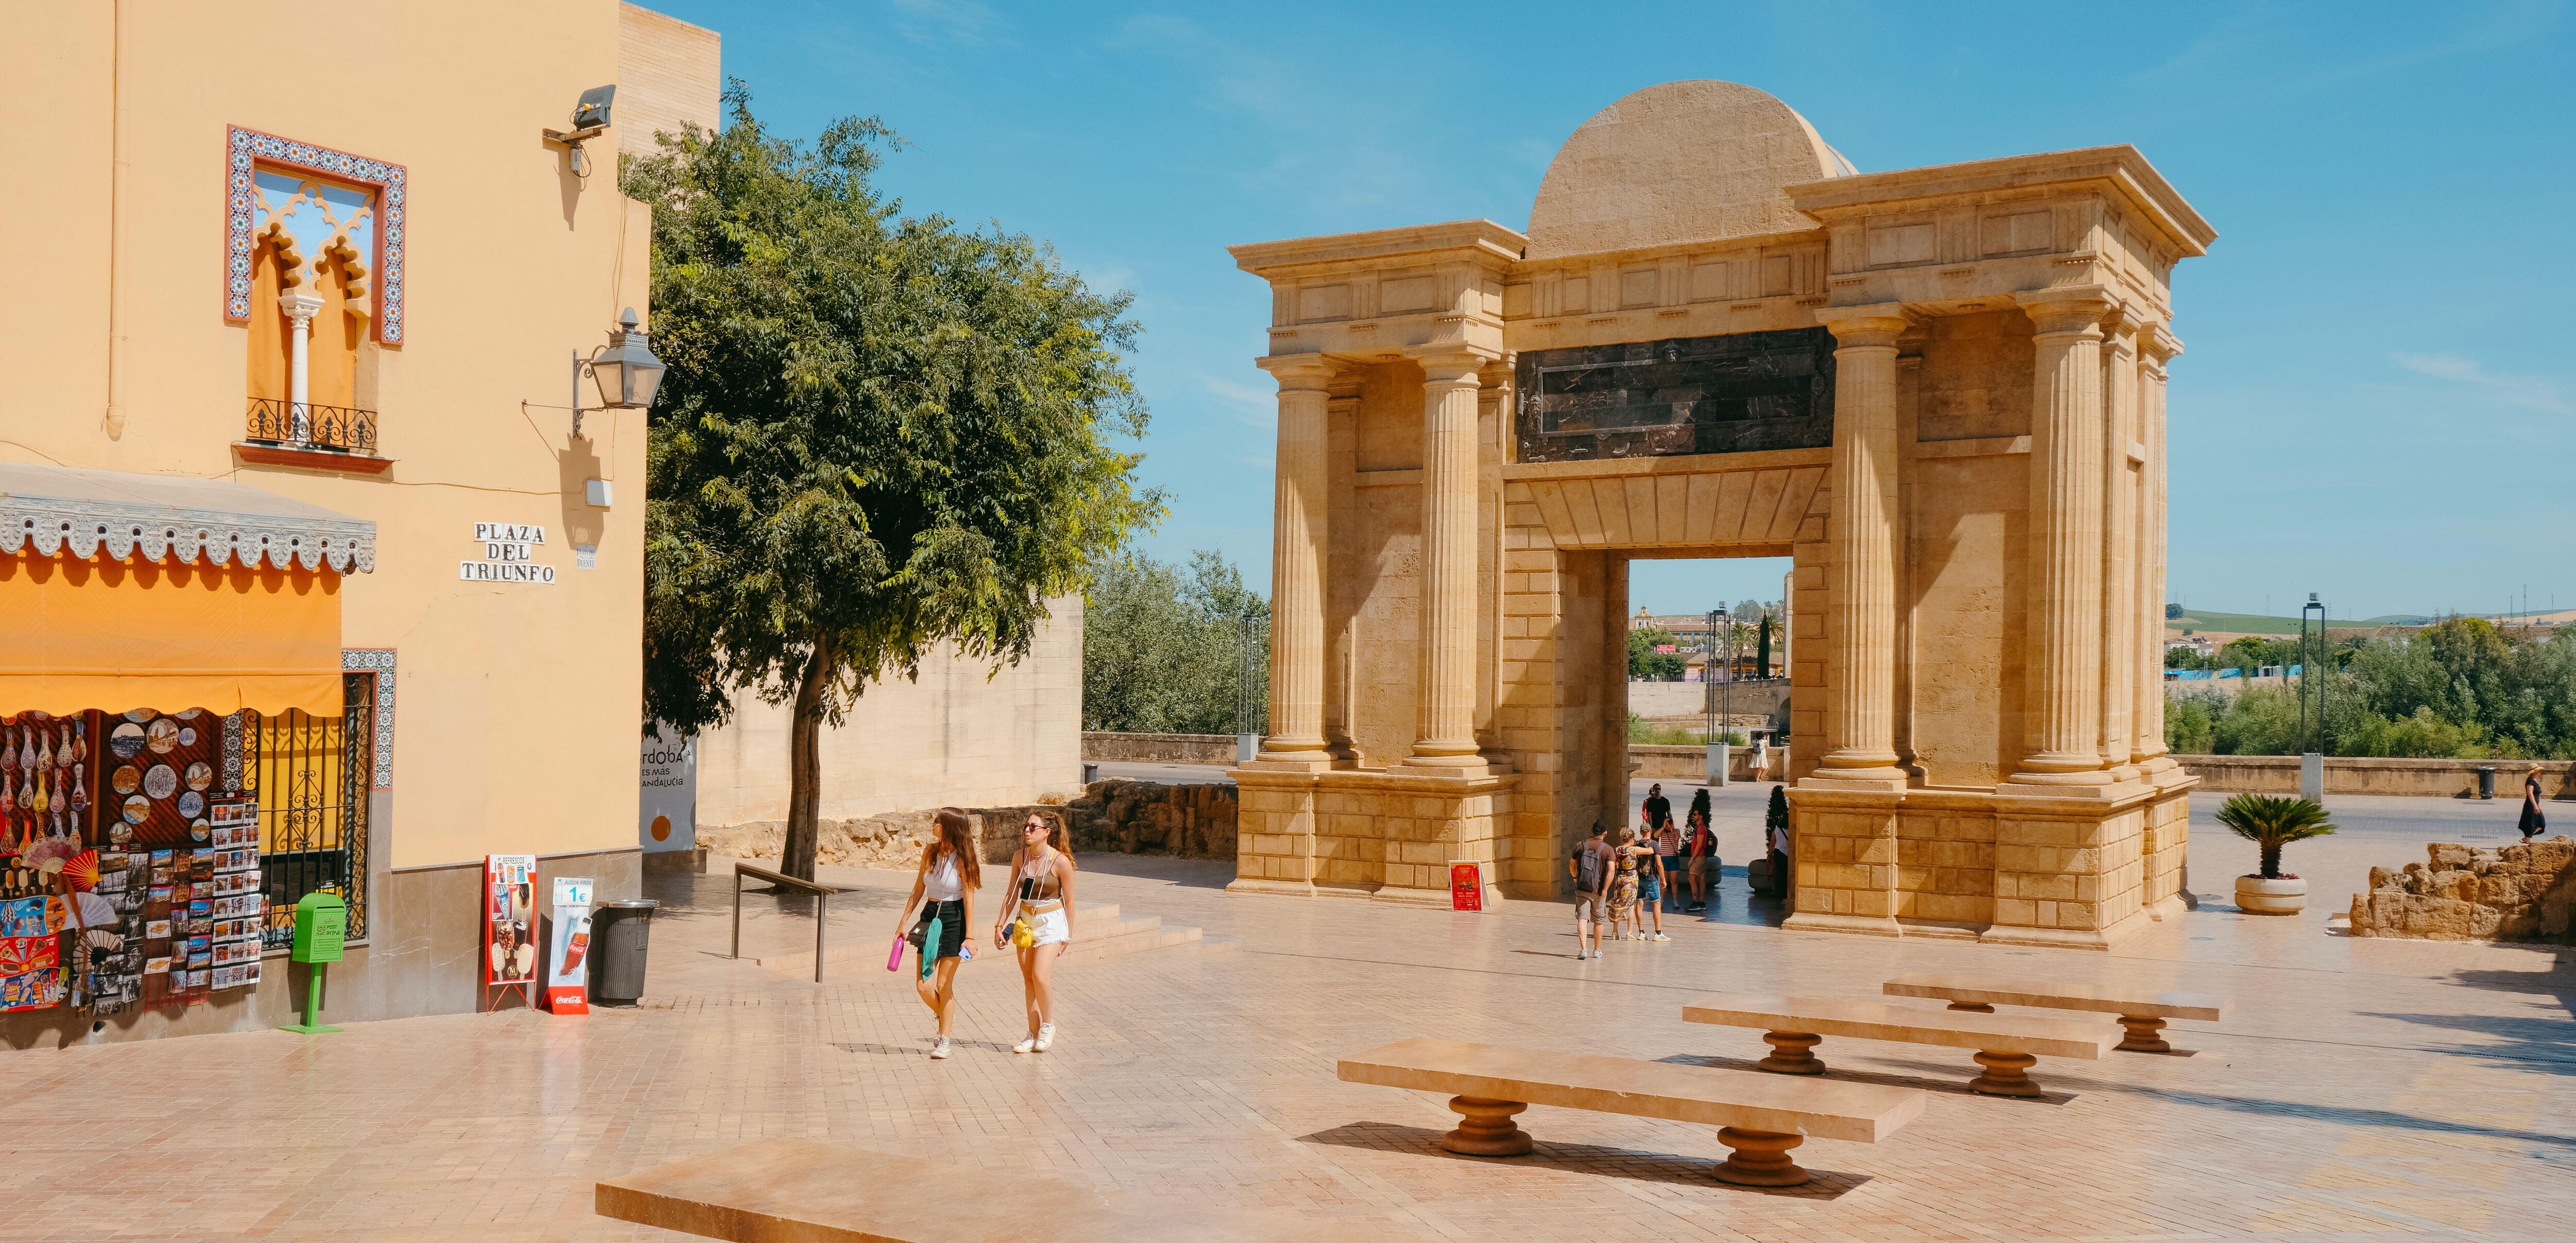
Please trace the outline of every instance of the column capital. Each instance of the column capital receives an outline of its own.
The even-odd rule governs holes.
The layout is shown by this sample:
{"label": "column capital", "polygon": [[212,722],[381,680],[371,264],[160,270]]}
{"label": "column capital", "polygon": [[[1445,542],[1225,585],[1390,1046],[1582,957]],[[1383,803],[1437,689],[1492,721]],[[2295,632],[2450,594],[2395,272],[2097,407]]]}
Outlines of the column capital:
{"label": "column capital", "polygon": [[278,306],[282,314],[299,322],[309,320],[321,310],[325,300],[318,295],[307,291],[290,289],[281,291],[278,297]]}
{"label": "column capital", "polygon": [[2107,346],[2117,352],[2135,355],[2141,350],[2140,336],[2154,322],[2143,316],[2137,308],[2124,302],[2116,305],[2103,316],[2102,322]]}
{"label": "column capital", "polygon": [[1915,324],[1917,317],[1899,302],[1817,308],[1815,314],[1835,337],[1840,347],[1875,347],[1894,348],[1898,337]]}
{"label": "column capital", "polygon": [[1265,356],[1255,359],[1255,365],[1273,375],[1282,391],[1325,389],[1342,369],[1323,354],[1303,353]]}
{"label": "column capital", "polygon": [[1474,386],[1478,381],[1478,372],[1501,359],[1498,352],[1453,342],[1438,342],[1407,348],[1404,355],[1423,369],[1428,384],[1446,386]]}
{"label": "column capital", "polygon": [[2013,296],[2043,335],[2067,334],[2101,336],[2101,321],[2120,303],[2110,290],[2098,284],[2022,291]]}
{"label": "column capital", "polygon": [[2183,343],[2163,322],[2149,322],[2140,336],[2140,347],[2142,354],[2160,366],[2184,351]]}

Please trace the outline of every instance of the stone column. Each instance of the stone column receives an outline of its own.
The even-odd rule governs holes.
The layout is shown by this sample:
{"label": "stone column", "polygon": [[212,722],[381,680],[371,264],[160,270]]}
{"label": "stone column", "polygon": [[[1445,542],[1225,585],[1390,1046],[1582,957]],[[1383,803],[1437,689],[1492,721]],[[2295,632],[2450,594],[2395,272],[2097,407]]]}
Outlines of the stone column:
{"label": "stone column", "polygon": [[2182,343],[2161,324],[2149,324],[2141,335],[2137,386],[2139,438],[2147,450],[2140,476],[2137,603],[2143,634],[2137,698],[2137,724],[2132,742],[2132,759],[2149,776],[2177,767],[2167,754],[2163,668],[2165,623],[2167,536],[2167,464],[2166,385],[2168,362],[2182,351]]}
{"label": "stone column", "polygon": [[2137,332],[2142,322],[2124,310],[2114,310],[2104,325],[2104,394],[2106,437],[2103,470],[2100,706],[2097,740],[2103,764],[2115,782],[2134,779],[2138,772],[2131,762],[2139,656],[2137,474],[2129,449],[2137,437]]}
{"label": "stone column", "polygon": [[1330,760],[1323,731],[1324,641],[1323,563],[1328,549],[1327,468],[1327,387],[1337,370],[1318,355],[1293,355],[1261,360],[1279,384],[1273,567],[1270,731],[1259,756],[1262,761],[1329,766]]}
{"label": "stone column", "polygon": [[1831,582],[1825,751],[1813,778],[1902,789],[1906,780],[1893,745],[1896,587],[1902,516],[1897,507],[1897,337],[1912,323],[1900,305],[1892,304],[1825,308],[1817,313],[1838,340],[1829,525]]}
{"label": "stone column", "polygon": [[1415,358],[1425,372],[1420,580],[1420,675],[1416,741],[1405,765],[1416,768],[1482,770],[1473,728],[1478,676],[1476,669],[1477,400],[1484,357],[1469,351],[1426,353]]}
{"label": "stone column", "polygon": [[290,340],[290,393],[287,425],[291,440],[300,444],[309,443],[312,431],[309,401],[309,342],[312,319],[323,308],[324,300],[313,293],[290,289],[281,291],[278,300],[279,311],[289,318],[288,333]]}
{"label": "stone column", "polygon": [[2024,292],[2017,297],[2036,325],[2028,527],[2031,558],[2026,590],[2028,629],[2023,758],[2009,783],[2058,787],[2108,784],[2098,744],[2099,729],[2104,421],[2102,405],[2101,321],[2113,302],[2098,285]]}

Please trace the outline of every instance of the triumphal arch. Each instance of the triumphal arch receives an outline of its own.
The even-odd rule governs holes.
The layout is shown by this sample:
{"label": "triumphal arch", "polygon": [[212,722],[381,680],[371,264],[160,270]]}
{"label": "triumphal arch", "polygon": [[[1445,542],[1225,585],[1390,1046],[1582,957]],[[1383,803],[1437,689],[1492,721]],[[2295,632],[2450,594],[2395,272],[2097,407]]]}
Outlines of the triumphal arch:
{"label": "triumphal arch", "polygon": [[2096,947],[2177,903],[2190,785],[2162,745],[2166,367],[2182,348],[2171,331],[2170,270],[2215,233],[2132,146],[2110,146],[1883,172],[1859,172],[1779,99],[1740,84],[1694,80],[1641,89],[1588,119],[1554,157],[1523,233],[1482,219],[1238,246],[1231,254],[1272,288],[1267,369],[1279,386],[1270,735],[1243,765],[1238,889],[1449,903],[1450,863],[1470,859],[1512,894],[1555,893],[1568,851],[1594,821],[1630,817],[1625,746],[1626,565],[1634,557],[1793,556],[1792,767],[1795,927]]}

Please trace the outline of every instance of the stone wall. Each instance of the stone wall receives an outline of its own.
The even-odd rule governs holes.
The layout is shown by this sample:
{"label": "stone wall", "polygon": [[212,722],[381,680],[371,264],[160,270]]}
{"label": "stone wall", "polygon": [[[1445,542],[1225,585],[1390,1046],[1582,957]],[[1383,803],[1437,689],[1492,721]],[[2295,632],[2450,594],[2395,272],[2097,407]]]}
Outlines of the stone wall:
{"label": "stone wall", "polygon": [[1234,785],[1213,783],[1166,784],[1116,779],[1095,782],[1084,796],[1067,805],[1077,852],[1108,851],[1129,854],[1161,854],[1192,858],[1236,859],[1239,795]]}
{"label": "stone wall", "polygon": [[2445,843],[2430,844],[2427,860],[2410,863],[2398,871],[2376,866],[2370,872],[2370,891],[2353,897],[2349,922],[2354,936],[2465,940],[2576,942],[2576,839],[2563,835],[2486,850]]}
{"label": "stone wall", "polygon": [[[2496,799],[2519,801],[2524,773],[2538,770],[2545,799],[2576,799],[2576,761],[2357,758],[2327,757],[2324,761],[2326,794],[2475,797],[2479,768],[2494,766]],[[2291,794],[2299,792],[2299,756],[2240,756],[2176,755],[2176,759],[2210,791]]]}
{"label": "stone wall", "polygon": [[1231,735],[1096,732],[1087,731],[1082,734],[1082,760],[1096,762],[1137,762],[1219,765],[1233,765],[1237,760],[1237,738]]}
{"label": "stone wall", "polygon": [[[1632,779],[1643,780],[1701,782],[1706,776],[1706,749],[1704,745],[1653,745],[1632,743],[1625,749],[1633,764]],[[1789,760],[1788,747],[1776,746],[1768,750],[1768,768],[1758,771],[1752,766],[1753,747],[1737,746],[1730,753],[1732,779],[1738,781],[1785,781]]]}
{"label": "stone wall", "polygon": [[[1105,852],[1233,859],[1236,854],[1237,792],[1232,785],[1203,783],[1170,785],[1121,779],[1095,782],[1083,796],[1061,805],[1031,804],[961,809],[977,821],[983,860],[989,864],[1006,864],[1021,841],[1020,827],[1031,810],[1064,814],[1070,826],[1075,853]],[[914,868],[933,837],[936,808],[818,821],[817,863],[821,865],[902,870]],[[699,826],[697,841],[714,854],[749,860],[776,860],[782,856],[784,820],[762,820],[727,826]]]}

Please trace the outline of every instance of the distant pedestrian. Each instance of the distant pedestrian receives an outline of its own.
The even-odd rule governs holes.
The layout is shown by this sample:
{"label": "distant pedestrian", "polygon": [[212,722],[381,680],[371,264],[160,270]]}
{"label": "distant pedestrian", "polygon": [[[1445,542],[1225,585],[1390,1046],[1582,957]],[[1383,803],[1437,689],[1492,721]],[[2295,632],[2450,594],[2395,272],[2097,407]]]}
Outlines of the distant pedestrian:
{"label": "distant pedestrian", "polygon": [[1680,856],[1683,839],[1682,829],[1668,818],[1655,836],[1655,844],[1658,865],[1664,880],[1664,905],[1677,908],[1681,905],[1684,887]]}
{"label": "distant pedestrian", "polygon": [[[1660,834],[1648,833],[1640,836],[1633,848],[1637,858],[1638,900],[1634,937],[1639,940],[1670,941],[1661,926],[1662,903],[1667,882],[1660,845]],[[1653,925],[1651,936],[1646,929],[1650,918]]]}
{"label": "distant pedestrian", "polygon": [[924,849],[912,888],[894,924],[898,935],[903,935],[917,903],[920,907],[920,920],[913,930],[918,951],[917,995],[934,1011],[937,1028],[930,1058],[942,1060],[951,1057],[951,1025],[954,1012],[955,978],[968,937],[974,894],[980,886],[980,870],[971,820],[955,808],[942,808],[937,814],[935,839]]}
{"label": "distant pedestrian", "polygon": [[1720,865],[1704,791],[1688,813],[1688,825],[1684,841],[1684,857],[1690,895],[1687,912],[1699,913],[1705,910],[1712,884],[1712,875]]}
{"label": "distant pedestrian", "polygon": [[2536,767],[2527,771],[2524,786],[2524,797],[2519,826],[2523,839],[2528,841],[2541,835],[2546,829],[2545,817],[2540,806],[2541,794],[2541,784]]}
{"label": "distant pedestrian", "polygon": [[1767,817],[1768,853],[1771,897],[1786,897],[1790,892],[1790,856],[1791,842],[1782,786],[1774,786],[1773,803]]}
{"label": "distant pedestrian", "polygon": [[1607,919],[1606,894],[1610,860],[1605,826],[1596,819],[1586,840],[1577,844],[1568,860],[1569,873],[1576,885],[1575,928],[1578,959],[1600,958],[1601,925]]}
{"label": "distant pedestrian", "polygon": [[1611,854],[1612,865],[1606,896],[1612,939],[1634,939],[1636,935],[1632,928],[1639,890],[1638,868],[1640,854],[1651,859],[1651,851],[1635,845],[1635,832],[1623,827],[1613,835]]}
{"label": "distant pedestrian", "polygon": [[1642,819],[1649,832],[1659,831],[1672,818],[1669,800],[1662,795],[1661,786],[1657,783],[1650,786],[1647,798],[1643,802],[1641,810]]}
{"label": "distant pedestrian", "polygon": [[1072,941],[1073,892],[1076,869],[1060,814],[1032,810],[1022,825],[1023,844],[1013,855],[1013,872],[1003,917],[1008,922],[996,928],[995,942],[1015,945],[1024,980],[1024,1002],[1028,1036],[1012,1049],[1017,1054],[1048,1052],[1056,1035],[1051,982],[1052,964]]}

